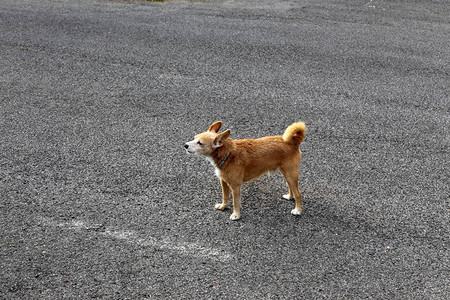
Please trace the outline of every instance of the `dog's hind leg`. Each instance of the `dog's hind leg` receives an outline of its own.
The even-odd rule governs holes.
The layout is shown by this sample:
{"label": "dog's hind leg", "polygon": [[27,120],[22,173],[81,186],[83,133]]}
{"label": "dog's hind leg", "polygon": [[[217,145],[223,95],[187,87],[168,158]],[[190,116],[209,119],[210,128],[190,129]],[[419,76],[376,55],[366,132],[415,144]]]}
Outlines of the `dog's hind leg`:
{"label": "dog's hind leg", "polygon": [[300,214],[302,210],[301,205],[302,207],[301,198],[301,193],[298,187],[298,175],[299,167],[295,166],[296,167],[289,166],[291,167],[284,168],[280,168],[280,170],[283,175],[284,176],[289,187],[289,191],[290,197],[293,196],[295,200],[295,209],[291,210],[291,214],[296,215],[300,215]]}
{"label": "dog's hind leg", "polygon": [[216,203],[215,208],[219,210],[224,210],[227,206],[229,201],[230,189],[229,185],[224,181],[221,179],[220,181],[222,189],[222,202],[221,204],[217,204]]}

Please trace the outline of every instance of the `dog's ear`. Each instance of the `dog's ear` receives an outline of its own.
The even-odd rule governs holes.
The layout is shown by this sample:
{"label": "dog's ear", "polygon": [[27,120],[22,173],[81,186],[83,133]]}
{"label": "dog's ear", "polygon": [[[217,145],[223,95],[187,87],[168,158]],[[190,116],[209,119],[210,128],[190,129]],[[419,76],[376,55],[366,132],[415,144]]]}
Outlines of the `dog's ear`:
{"label": "dog's ear", "polygon": [[213,144],[213,148],[217,148],[222,146],[224,142],[229,136],[231,131],[229,129],[218,135],[217,136],[214,141]]}
{"label": "dog's ear", "polygon": [[220,129],[222,125],[222,123],[223,122],[219,121],[214,123],[209,127],[208,131],[210,132],[217,133]]}

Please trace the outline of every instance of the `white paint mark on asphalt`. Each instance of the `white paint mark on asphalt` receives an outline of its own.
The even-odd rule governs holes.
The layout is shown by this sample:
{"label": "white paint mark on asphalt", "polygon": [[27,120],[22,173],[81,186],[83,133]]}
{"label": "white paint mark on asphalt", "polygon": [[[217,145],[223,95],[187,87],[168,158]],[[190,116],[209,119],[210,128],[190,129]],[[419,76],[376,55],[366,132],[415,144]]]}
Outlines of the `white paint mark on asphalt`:
{"label": "white paint mark on asphalt", "polygon": [[79,231],[88,231],[95,234],[123,241],[127,243],[139,245],[140,246],[156,248],[164,250],[175,251],[184,255],[202,258],[207,258],[217,260],[224,262],[231,259],[233,255],[226,251],[202,246],[196,243],[180,242],[175,242],[167,238],[160,240],[150,236],[141,237],[137,232],[128,230],[115,230],[111,228],[105,227],[101,224],[89,224],[79,220],[75,220],[67,222],[59,222],[49,218],[39,217],[38,220],[39,221],[47,226],[56,227]]}

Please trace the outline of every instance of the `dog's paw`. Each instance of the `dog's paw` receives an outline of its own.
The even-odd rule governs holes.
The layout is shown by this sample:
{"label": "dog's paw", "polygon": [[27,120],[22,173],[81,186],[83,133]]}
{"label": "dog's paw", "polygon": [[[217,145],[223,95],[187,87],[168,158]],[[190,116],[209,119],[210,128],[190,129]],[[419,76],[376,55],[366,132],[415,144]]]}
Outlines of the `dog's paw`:
{"label": "dog's paw", "polygon": [[300,215],[301,213],[301,211],[296,210],[298,209],[293,209],[291,212],[292,215]]}
{"label": "dog's paw", "polygon": [[236,214],[233,213],[230,217],[230,220],[234,220],[233,221],[241,219],[240,218],[240,216]]}
{"label": "dog's paw", "polygon": [[216,204],[215,207],[215,209],[219,210],[223,210],[221,211],[225,210],[226,206],[227,205],[220,204]]}
{"label": "dog's paw", "polygon": [[294,199],[292,196],[291,198],[289,194],[286,194],[281,197],[284,199],[289,200]]}

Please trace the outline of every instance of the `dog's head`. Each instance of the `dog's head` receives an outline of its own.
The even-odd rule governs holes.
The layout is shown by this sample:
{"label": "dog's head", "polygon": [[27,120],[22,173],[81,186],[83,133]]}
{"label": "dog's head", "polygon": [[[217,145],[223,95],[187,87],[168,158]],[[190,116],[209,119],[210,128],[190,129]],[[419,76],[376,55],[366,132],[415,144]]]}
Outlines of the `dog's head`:
{"label": "dog's head", "polygon": [[222,146],[225,140],[229,137],[230,133],[229,129],[219,134],[218,132],[222,126],[222,122],[219,121],[212,124],[207,131],[199,134],[194,137],[194,140],[188,142],[184,144],[185,150],[186,148],[187,153],[207,156],[211,154],[215,149]]}

